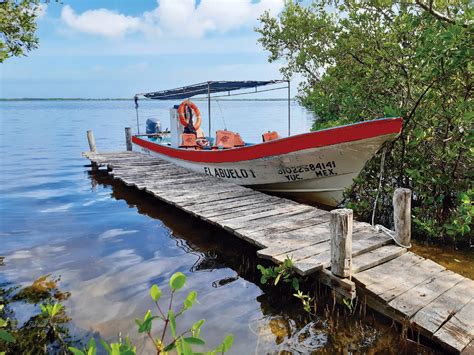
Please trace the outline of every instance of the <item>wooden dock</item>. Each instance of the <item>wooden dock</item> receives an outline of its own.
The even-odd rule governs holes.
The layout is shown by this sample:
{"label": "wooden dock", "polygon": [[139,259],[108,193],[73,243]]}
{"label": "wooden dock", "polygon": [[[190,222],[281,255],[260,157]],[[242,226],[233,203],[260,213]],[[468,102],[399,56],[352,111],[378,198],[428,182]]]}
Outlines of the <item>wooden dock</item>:
{"label": "wooden dock", "polygon": [[166,161],[136,152],[125,152],[105,153],[89,152],[84,154],[92,163],[92,167],[106,166],[114,178],[151,194],[157,198],[205,221],[220,227],[242,239],[259,247],[258,256],[279,263],[289,256],[293,261],[295,271],[302,276],[313,275],[345,297],[365,299],[370,307],[399,322],[411,325],[416,331],[439,344],[446,350],[456,353],[474,353],[474,281],[461,276],[428,259],[423,258],[394,243],[392,238],[385,233],[376,231],[367,223],[353,221],[351,260],[349,277],[339,277],[329,270],[331,263],[330,212],[282,198],[272,196],[243,187],[186,170]]}

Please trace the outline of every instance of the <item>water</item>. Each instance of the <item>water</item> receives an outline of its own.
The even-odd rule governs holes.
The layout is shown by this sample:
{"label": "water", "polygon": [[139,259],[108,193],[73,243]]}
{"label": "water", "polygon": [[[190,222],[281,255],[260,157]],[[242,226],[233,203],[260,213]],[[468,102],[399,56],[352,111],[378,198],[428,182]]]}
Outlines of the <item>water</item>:
{"label": "water", "polygon": [[[134,320],[153,307],[148,294],[149,287],[155,282],[167,291],[167,281],[174,272],[181,271],[188,276],[187,290],[198,291],[198,305],[180,320],[180,324],[189,325],[201,318],[207,319],[202,334],[212,348],[229,332],[235,335],[234,354],[263,353],[283,350],[302,351],[377,351],[397,348],[399,344],[396,330],[382,321],[361,320],[342,318],[336,326],[323,314],[324,300],[320,306],[321,314],[308,326],[297,299],[272,293],[271,288],[261,288],[256,266],[255,250],[224,232],[201,222],[140,192],[113,181],[105,174],[91,174],[84,165],[88,163],[79,153],[88,149],[85,133],[87,129],[93,129],[99,151],[124,150],[124,126],[134,126],[136,118],[132,102],[116,101],[1,102],[0,156],[0,256],[5,256],[5,265],[0,267],[0,284],[29,285],[40,276],[50,274],[61,277],[60,288],[72,294],[64,303],[68,314],[72,319],[70,326],[72,333],[80,338],[95,333],[112,341],[119,332],[130,334],[142,350],[143,338],[137,335]],[[239,131],[246,141],[260,141],[262,132],[268,130],[286,131],[286,102],[223,102],[213,106],[213,129],[224,128]],[[168,103],[143,102],[140,112],[142,124],[148,116],[161,118],[163,129],[168,121]],[[293,103],[292,133],[308,131],[312,115]],[[14,306],[20,323],[39,307],[17,302]],[[178,300],[186,295],[183,291]],[[208,117],[204,107],[203,116]]]}

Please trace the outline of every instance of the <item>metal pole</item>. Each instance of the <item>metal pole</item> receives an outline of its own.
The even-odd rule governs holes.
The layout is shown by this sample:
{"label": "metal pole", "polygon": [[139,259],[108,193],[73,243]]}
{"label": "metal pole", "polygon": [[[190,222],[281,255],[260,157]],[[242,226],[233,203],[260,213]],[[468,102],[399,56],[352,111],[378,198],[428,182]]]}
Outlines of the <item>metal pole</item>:
{"label": "metal pole", "polygon": [[137,131],[139,135],[140,133],[139,122],[138,107],[139,107],[138,102],[138,96],[136,96],[134,97],[136,113],[137,127]]}
{"label": "metal pole", "polygon": [[211,106],[210,89],[210,82],[208,82],[208,111],[209,129],[209,139],[211,139]]}
{"label": "metal pole", "polygon": [[291,92],[290,87],[290,80],[288,80],[288,136],[290,136],[291,132],[291,122],[290,118],[291,116],[290,99]]}

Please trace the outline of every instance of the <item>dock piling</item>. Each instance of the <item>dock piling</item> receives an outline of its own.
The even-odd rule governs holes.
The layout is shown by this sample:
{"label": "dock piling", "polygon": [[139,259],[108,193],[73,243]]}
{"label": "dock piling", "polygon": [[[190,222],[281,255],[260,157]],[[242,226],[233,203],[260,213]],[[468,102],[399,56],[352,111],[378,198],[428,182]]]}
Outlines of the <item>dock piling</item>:
{"label": "dock piling", "polygon": [[331,211],[330,215],[331,259],[331,273],[337,276],[345,278],[350,276],[351,271],[352,253],[352,240],[353,218],[353,211],[350,209],[338,209]]}
{"label": "dock piling", "polygon": [[92,152],[97,152],[94,135],[93,134],[92,130],[88,130],[87,133],[87,137],[91,153]]}
{"label": "dock piling", "polygon": [[126,146],[126,150],[128,151],[132,151],[132,143],[131,138],[132,136],[131,129],[130,127],[126,127],[125,130]]}
{"label": "dock piling", "polygon": [[399,188],[395,190],[393,197],[394,219],[395,235],[396,241],[398,241],[401,245],[408,246],[410,245],[411,235],[411,190],[406,188]]}

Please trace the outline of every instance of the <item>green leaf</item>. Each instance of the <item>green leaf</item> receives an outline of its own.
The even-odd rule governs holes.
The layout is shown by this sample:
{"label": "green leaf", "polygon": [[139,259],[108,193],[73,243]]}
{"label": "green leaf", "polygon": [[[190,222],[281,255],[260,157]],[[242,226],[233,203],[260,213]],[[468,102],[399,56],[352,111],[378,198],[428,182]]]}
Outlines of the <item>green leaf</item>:
{"label": "green leaf", "polygon": [[195,337],[186,337],[182,339],[184,340],[183,341],[189,344],[198,345],[205,345],[205,341],[199,338]]}
{"label": "green leaf", "polygon": [[82,351],[74,347],[68,347],[69,350],[75,355],[84,355],[86,354]]}
{"label": "green leaf", "polygon": [[203,319],[200,320],[193,324],[193,327],[192,325],[191,330],[195,330],[200,329],[200,327],[204,324],[205,320]]}
{"label": "green leaf", "polygon": [[197,296],[197,292],[195,291],[191,291],[188,295],[184,302],[184,305],[186,309],[188,309],[192,307],[196,300]]}
{"label": "green leaf", "polygon": [[299,289],[299,282],[298,278],[294,277],[292,280],[292,286],[294,290],[298,291]]}
{"label": "green leaf", "polygon": [[192,355],[193,353],[192,349],[189,343],[183,341],[179,342],[182,344],[183,348],[183,354],[186,355]]}
{"label": "green leaf", "polygon": [[100,339],[100,342],[103,348],[110,354],[112,351],[112,350],[109,344],[102,339]]}
{"label": "green leaf", "polygon": [[8,323],[8,321],[1,318],[0,319],[0,328],[1,328],[5,327]]}
{"label": "green leaf", "polygon": [[234,340],[234,336],[230,334],[224,338],[224,339],[222,343],[223,347],[222,352],[224,352],[228,351],[232,347]]}
{"label": "green leaf", "polygon": [[184,285],[186,281],[186,277],[183,273],[179,272],[175,272],[170,279],[170,286],[172,291],[176,291],[182,288]]}
{"label": "green leaf", "polygon": [[53,317],[58,314],[63,307],[63,305],[59,303],[55,303],[52,307],[51,312],[51,317]]}
{"label": "green leaf", "polygon": [[176,349],[176,342],[173,342],[169,344],[163,349],[164,352],[168,352],[174,349],[175,347]]}
{"label": "green leaf", "polygon": [[154,318],[152,315],[150,310],[148,310],[145,315],[142,323],[138,320],[136,320],[136,322],[139,326],[138,332],[141,333],[146,332],[150,332],[152,328],[152,322]]}
{"label": "green leaf", "polygon": [[274,285],[276,286],[278,283],[280,279],[282,274],[278,274],[276,278],[275,277]]}
{"label": "green leaf", "polygon": [[176,336],[176,321],[175,316],[173,310],[170,310],[168,314],[168,317],[170,322],[170,326],[173,338],[177,337]]}
{"label": "green leaf", "polygon": [[8,332],[2,329],[0,329],[0,339],[4,340],[6,342],[14,342],[14,339],[12,335]]}
{"label": "green leaf", "polygon": [[96,355],[96,343],[94,338],[90,338],[89,342],[88,343],[88,350],[87,355]]}
{"label": "green leaf", "polygon": [[150,289],[150,294],[152,298],[154,301],[158,301],[161,297],[162,296],[162,292],[156,284],[154,284]]}

